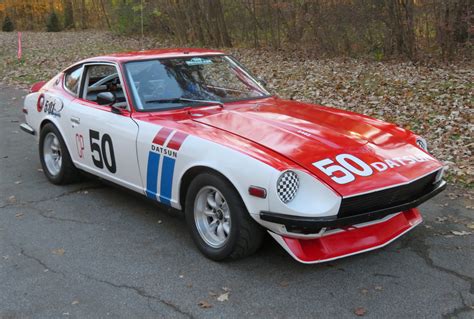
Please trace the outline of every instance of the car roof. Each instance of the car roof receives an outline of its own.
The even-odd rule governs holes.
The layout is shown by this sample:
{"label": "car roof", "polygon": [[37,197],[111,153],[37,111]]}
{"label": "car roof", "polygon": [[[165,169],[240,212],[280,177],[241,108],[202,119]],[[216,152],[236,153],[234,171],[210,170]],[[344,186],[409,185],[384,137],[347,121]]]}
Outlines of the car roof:
{"label": "car roof", "polygon": [[125,52],[117,53],[101,56],[91,58],[81,61],[81,63],[88,62],[98,61],[123,62],[154,59],[179,57],[194,56],[217,55],[224,54],[224,52],[216,50],[212,50],[199,48],[171,48],[169,49],[160,49],[137,51]]}

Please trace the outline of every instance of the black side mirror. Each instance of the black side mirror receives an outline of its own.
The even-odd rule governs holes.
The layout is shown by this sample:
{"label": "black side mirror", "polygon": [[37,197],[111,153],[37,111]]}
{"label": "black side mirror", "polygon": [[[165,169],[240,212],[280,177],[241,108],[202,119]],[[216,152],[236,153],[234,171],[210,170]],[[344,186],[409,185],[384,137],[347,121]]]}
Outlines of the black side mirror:
{"label": "black side mirror", "polygon": [[102,92],[97,95],[97,99],[96,100],[99,105],[111,105],[115,103],[116,101],[116,97],[114,93],[110,92]]}

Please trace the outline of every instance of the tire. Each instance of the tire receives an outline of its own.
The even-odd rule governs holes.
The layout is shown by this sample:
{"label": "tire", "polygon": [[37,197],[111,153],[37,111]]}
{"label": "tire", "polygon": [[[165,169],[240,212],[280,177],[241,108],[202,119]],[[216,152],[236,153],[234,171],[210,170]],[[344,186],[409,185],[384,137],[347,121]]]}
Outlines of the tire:
{"label": "tire", "polygon": [[59,185],[69,184],[78,180],[79,172],[72,162],[72,161],[65,143],[59,131],[52,123],[47,123],[41,130],[40,134],[39,149],[40,159],[43,171],[49,181],[54,184]]}
{"label": "tire", "polygon": [[[225,179],[217,174],[209,173],[202,173],[193,179],[188,189],[185,200],[185,213],[186,221],[192,237],[199,250],[207,257],[218,262],[225,259],[237,259],[245,257],[254,253],[259,249],[262,243],[264,234],[263,229],[251,217],[238,193],[232,185]],[[209,198],[213,198],[217,208],[221,202],[221,207],[213,210],[209,204]],[[217,191],[220,195],[216,199]],[[213,223],[220,218],[220,222]],[[222,234],[224,234],[225,239],[223,240]],[[203,198],[208,198],[205,202]]]}

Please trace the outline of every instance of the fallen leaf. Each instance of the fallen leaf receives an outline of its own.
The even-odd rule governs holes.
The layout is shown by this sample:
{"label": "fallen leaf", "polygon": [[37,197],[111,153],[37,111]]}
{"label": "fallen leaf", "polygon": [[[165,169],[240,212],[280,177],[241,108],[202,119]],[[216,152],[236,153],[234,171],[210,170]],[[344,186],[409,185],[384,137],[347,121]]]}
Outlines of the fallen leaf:
{"label": "fallen leaf", "polygon": [[355,315],[360,316],[364,316],[367,312],[367,310],[365,308],[361,307],[357,307],[354,311]]}
{"label": "fallen leaf", "polygon": [[21,219],[24,215],[24,213],[18,213],[14,216],[17,218]]}
{"label": "fallen leaf", "polygon": [[469,224],[465,226],[470,229],[474,229],[474,223],[473,224]]}
{"label": "fallen leaf", "polygon": [[13,195],[9,197],[8,200],[9,203],[12,204],[16,203],[16,197]]}
{"label": "fallen leaf", "polygon": [[200,301],[199,300],[198,306],[204,309],[210,308],[213,306],[210,303],[204,300]]}
{"label": "fallen leaf", "polygon": [[43,172],[43,169],[39,168],[38,167],[37,171],[42,172]]}
{"label": "fallen leaf", "polygon": [[77,300],[75,300],[70,304],[75,305],[79,304],[79,301]]}
{"label": "fallen leaf", "polygon": [[65,252],[66,251],[62,248],[57,248],[59,249],[54,249],[53,248],[52,253],[59,256],[63,256]]}
{"label": "fallen leaf", "polygon": [[472,232],[464,231],[451,231],[452,234],[456,236],[464,236],[472,234],[470,233]]}
{"label": "fallen leaf", "polygon": [[226,301],[230,300],[229,299],[229,292],[226,292],[222,294],[217,297],[217,300],[221,302]]}
{"label": "fallen leaf", "polygon": [[365,289],[361,289],[361,293],[365,295],[368,294],[369,290],[364,288]]}
{"label": "fallen leaf", "polygon": [[383,289],[383,287],[381,286],[375,286],[374,289],[378,291],[382,291]]}
{"label": "fallen leaf", "polygon": [[281,283],[280,281],[280,286],[283,287],[288,287],[289,283],[288,281],[282,281]]}
{"label": "fallen leaf", "polygon": [[17,185],[21,184],[23,182],[20,180],[18,181],[13,182]]}
{"label": "fallen leaf", "polygon": [[435,220],[436,218],[436,222],[441,223],[447,220],[449,218],[445,217],[436,217]]}

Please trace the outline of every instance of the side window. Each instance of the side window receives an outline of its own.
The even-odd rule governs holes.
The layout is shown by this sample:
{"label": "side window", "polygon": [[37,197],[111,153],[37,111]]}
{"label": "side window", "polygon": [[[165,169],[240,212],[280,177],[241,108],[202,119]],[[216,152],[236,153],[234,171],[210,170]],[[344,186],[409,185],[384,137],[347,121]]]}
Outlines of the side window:
{"label": "side window", "polygon": [[82,66],[80,66],[67,71],[66,71],[65,75],[64,86],[72,93],[76,95],[77,95],[79,87],[79,83],[82,71]]}
{"label": "side window", "polygon": [[125,97],[120,80],[117,69],[114,65],[106,64],[94,64],[92,65],[86,65],[85,70],[83,83],[84,87],[82,94],[81,94],[83,98],[92,102],[97,102],[97,94],[104,92],[110,92],[114,94],[116,98],[116,104],[122,104],[126,103]]}

